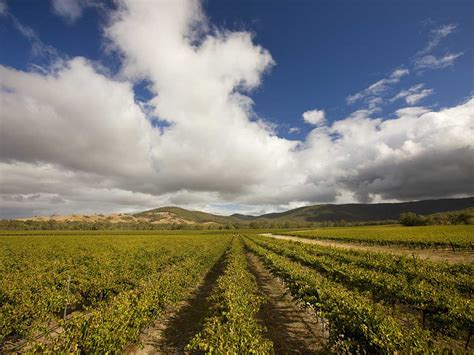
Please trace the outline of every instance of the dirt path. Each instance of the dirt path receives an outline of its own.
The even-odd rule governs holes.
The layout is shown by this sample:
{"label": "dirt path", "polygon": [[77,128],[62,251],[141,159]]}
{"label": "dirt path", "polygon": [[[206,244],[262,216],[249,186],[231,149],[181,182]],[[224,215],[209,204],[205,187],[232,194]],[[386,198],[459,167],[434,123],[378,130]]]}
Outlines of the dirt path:
{"label": "dirt path", "polygon": [[222,274],[224,266],[225,254],[224,254],[210,270],[201,284],[191,295],[187,300],[181,302],[172,310],[168,310],[149,327],[143,331],[140,337],[143,348],[135,345],[125,351],[129,354],[185,354],[184,348],[195,334],[201,330],[200,327],[207,314],[210,305],[207,299],[210,295],[218,277]]}
{"label": "dirt path", "polygon": [[325,353],[325,340],[328,336],[327,332],[324,328],[322,321],[317,322],[317,318],[315,313],[298,305],[289,294],[281,281],[271,275],[257,257],[249,253],[248,258],[250,269],[256,277],[259,286],[267,298],[267,302],[263,304],[258,316],[261,324],[267,328],[265,336],[273,342],[276,354],[291,354]]}
{"label": "dirt path", "polygon": [[379,252],[383,252],[406,256],[410,256],[414,255],[422,259],[427,259],[435,261],[444,261],[452,263],[459,263],[474,262],[474,253],[467,251],[458,251],[454,252],[450,250],[428,249],[401,248],[381,246],[375,246],[346,243],[326,240],[312,239],[308,238],[282,235],[277,235],[269,233],[262,234],[262,236],[272,237],[277,239],[290,240],[311,244],[315,244],[323,246],[337,247],[355,250]]}

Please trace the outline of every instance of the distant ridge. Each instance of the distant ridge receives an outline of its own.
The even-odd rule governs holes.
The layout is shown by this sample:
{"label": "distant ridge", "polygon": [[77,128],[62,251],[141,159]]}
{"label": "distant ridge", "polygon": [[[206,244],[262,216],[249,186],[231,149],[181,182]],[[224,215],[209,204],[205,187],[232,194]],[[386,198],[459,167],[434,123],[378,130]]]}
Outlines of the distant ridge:
{"label": "distant ridge", "polygon": [[173,206],[157,208],[133,214],[121,213],[106,215],[101,214],[91,215],[59,215],[24,218],[18,220],[23,221],[46,222],[52,221],[60,223],[100,223],[145,224],[149,223],[159,225],[215,225],[215,226],[232,224],[237,225],[247,225],[253,222],[258,225],[264,223],[302,225],[318,222],[362,222],[393,221],[398,220],[401,213],[408,212],[413,212],[419,215],[427,215],[433,213],[455,211],[474,207],[474,196],[469,198],[426,200],[413,202],[393,203],[361,204],[325,204],[302,207],[278,213],[270,213],[257,216],[238,214],[227,216],[212,214],[200,211],[195,211]]}
{"label": "distant ridge", "polygon": [[365,222],[387,220],[398,220],[401,213],[408,212],[413,212],[417,214],[424,215],[441,212],[460,210],[467,208],[474,207],[474,196],[469,198],[449,199],[425,200],[412,202],[392,203],[362,204],[325,204],[302,207],[278,213],[270,213],[257,216],[238,214],[233,214],[230,216],[221,216],[199,211],[191,211],[177,207],[163,207],[135,214],[135,216],[146,217],[158,213],[168,212],[176,215],[183,219],[193,223],[217,223],[221,224],[234,223],[244,223],[265,221],[274,222],[315,222],[332,221]]}

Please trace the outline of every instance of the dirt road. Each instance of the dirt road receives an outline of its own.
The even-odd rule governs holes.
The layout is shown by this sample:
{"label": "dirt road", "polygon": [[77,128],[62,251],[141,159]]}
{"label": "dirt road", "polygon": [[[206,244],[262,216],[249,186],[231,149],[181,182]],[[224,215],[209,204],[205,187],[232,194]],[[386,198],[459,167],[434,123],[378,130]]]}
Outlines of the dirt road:
{"label": "dirt road", "polygon": [[467,251],[459,251],[432,249],[396,248],[396,247],[363,245],[359,244],[347,243],[333,241],[308,238],[282,235],[277,235],[270,233],[265,233],[261,236],[273,237],[272,238],[296,241],[304,243],[312,244],[356,250],[367,251],[391,253],[397,255],[410,256],[414,255],[422,259],[426,259],[436,261],[445,261],[453,263],[459,263],[474,262],[474,253]]}

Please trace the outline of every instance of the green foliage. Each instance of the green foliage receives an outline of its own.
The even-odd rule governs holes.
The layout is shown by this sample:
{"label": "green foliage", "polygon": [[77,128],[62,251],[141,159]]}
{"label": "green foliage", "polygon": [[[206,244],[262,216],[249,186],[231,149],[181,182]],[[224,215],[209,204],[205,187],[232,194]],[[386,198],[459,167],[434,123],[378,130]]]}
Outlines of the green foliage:
{"label": "green foliage", "polygon": [[[47,350],[57,352],[121,352],[124,345],[137,340],[140,330],[159,314],[165,307],[185,298],[188,291],[195,287],[223,252],[229,241],[229,237],[214,235],[203,236],[191,235],[88,235],[83,233],[74,235],[1,236],[0,241],[0,345],[8,339],[19,338],[30,340],[33,334],[47,332],[52,323],[64,330],[60,335],[37,344],[39,350]],[[65,306],[69,315],[66,320],[62,319]]]}
{"label": "green foliage", "polygon": [[408,329],[386,313],[384,307],[373,303],[357,292],[349,291],[341,285],[325,278],[306,267],[285,257],[272,252],[247,238],[246,243],[247,247],[261,259],[273,273],[284,280],[293,297],[314,308],[321,316],[329,321],[330,327],[329,345],[342,347],[349,352],[392,353],[396,352],[409,353],[427,352],[431,347],[427,332],[417,327]]}
{"label": "green foliage", "polygon": [[[449,270],[449,266],[445,266],[441,263],[427,263],[421,260],[411,260],[407,258],[395,257],[399,264],[398,271],[386,266],[384,271],[384,265],[393,265],[393,256],[386,254],[372,257],[371,253],[359,254],[359,263],[363,265],[363,258],[367,259],[365,265],[358,266],[338,256],[338,254],[347,255],[344,250],[265,238],[260,238],[252,241],[265,248],[316,270],[327,278],[362,292],[368,292],[376,300],[392,306],[399,304],[410,306],[412,310],[422,312],[423,318],[429,321],[429,326],[432,330],[453,335],[469,332],[474,326],[474,306],[469,298],[474,288],[473,264],[466,266],[465,272],[451,268],[454,274],[446,276],[438,269]],[[415,263],[418,270],[418,275],[407,265]]]}
{"label": "green foliage", "polygon": [[402,213],[400,216],[400,224],[404,225],[405,226],[420,226],[427,225],[427,222],[425,218],[416,214],[412,212],[408,212],[406,213]]}
{"label": "green foliage", "polygon": [[431,214],[426,216],[418,215],[412,212],[402,213],[399,220],[401,225],[408,226],[438,225],[450,225],[463,224],[470,225],[474,224],[474,208],[470,208],[462,210],[438,213]]}
{"label": "green foliage", "polygon": [[[211,310],[199,332],[190,342],[187,350],[211,353],[272,353],[272,343],[264,338],[264,330],[255,319],[264,300],[253,275],[249,272],[242,239],[230,230],[183,231],[178,230],[134,232],[117,230],[99,231],[0,231],[0,350],[10,340],[25,339],[28,347],[20,350],[59,353],[122,353],[126,346],[137,341],[141,331],[168,308],[172,309],[189,295],[219,258],[226,252],[224,272],[219,278],[210,298]],[[356,251],[274,239],[256,235],[259,231],[249,231],[253,235],[244,238],[246,247],[263,261],[273,274],[281,278],[295,298],[315,310],[329,325],[328,350],[338,352],[367,353],[424,353],[462,350],[458,339],[465,340],[474,327],[474,312],[471,298],[474,287],[474,263],[456,264],[429,261],[383,253]],[[319,238],[382,244],[425,247],[453,245],[468,248],[472,240],[473,225],[409,227],[391,226],[317,229],[295,233]],[[439,340],[451,341],[448,346]]]}
{"label": "green foliage", "polygon": [[425,248],[445,248],[474,249],[474,225],[451,225],[449,226],[416,226],[408,228],[401,226],[373,226],[353,227],[331,228],[323,228],[301,231],[283,232],[282,234],[294,236],[353,243],[380,245],[386,245]]}
{"label": "green foliage", "polygon": [[260,294],[255,279],[247,269],[247,261],[243,251],[243,246],[240,238],[234,238],[231,248],[227,255],[225,271],[217,281],[217,285],[210,298],[212,305],[212,315],[206,319],[203,330],[193,338],[188,346],[188,350],[200,350],[212,354],[258,354],[273,353],[272,342],[263,338],[263,329],[257,322],[255,318],[264,299]]}
{"label": "green foliage", "polygon": [[[323,205],[307,206],[279,213],[272,213],[259,216],[250,216],[239,214],[228,216],[223,216],[197,211],[192,211],[177,207],[163,207],[135,214],[135,217],[140,217],[144,219],[139,222],[124,222],[114,223],[110,220],[94,222],[86,221],[75,221],[59,222],[54,220],[40,221],[0,220],[0,230],[181,230],[228,229],[257,229],[335,227],[344,226],[373,225],[397,223],[401,213],[412,212],[421,216],[436,213],[427,219],[427,224],[474,224],[474,197],[470,198],[456,199],[430,200],[402,203]],[[165,220],[164,213],[176,218],[176,223],[154,223]],[[468,208],[458,214],[454,212],[443,212],[457,210],[461,208]],[[420,220],[426,220],[420,216]]]}

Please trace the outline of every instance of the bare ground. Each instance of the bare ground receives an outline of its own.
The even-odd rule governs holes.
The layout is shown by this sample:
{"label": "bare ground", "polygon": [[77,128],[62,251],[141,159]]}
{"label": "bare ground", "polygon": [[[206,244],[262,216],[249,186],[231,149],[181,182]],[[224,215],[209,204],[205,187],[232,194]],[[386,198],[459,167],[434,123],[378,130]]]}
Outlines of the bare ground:
{"label": "bare ground", "polygon": [[310,244],[314,244],[323,246],[338,247],[347,249],[377,252],[383,252],[406,256],[412,256],[414,255],[422,259],[426,259],[436,261],[444,261],[452,263],[459,263],[474,262],[474,253],[467,251],[458,251],[454,252],[451,250],[429,249],[420,249],[397,247],[363,245],[357,244],[324,240],[282,235],[277,235],[269,233],[261,234],[261,235],[278,239],[291,240]]}
{"label": "bare ground", "polygon": [[287,291],[282,281],[274,277],[264,266],[257,257],[250,253],[247,255],[251,272],[256,276],[257,283],[268,300],[263,304],[258,315],[260,323],[267,328],[265,336],[273,342],[276,354],[309,354],[326,353],[325,349],[326,339],[328,335],[322,319],[318,319],[316,314],[312,311],[299,305],[295,301]]}
{"label": "bare ground", "polygon": [[195,334],[200,331],[203,321],[208,314],[210,306],[208,299],[213,289],[217,279],[222,274],[224,266],[225,254],[223,255],[208,273],[203,281],[191,295],[187,300],[181,302],[176,306],[164,312],[164,314],[156,320],[141,334],[140,339],[142,346],[136,345],[130,347],[125,351],[129,354],[181,354],[190,353],[184,350],[186,346]]}
{"label": "bare ground", "polygon": [[[317,318],[314,312],[297,304],[287,292],[283,283],[272,275],[255,256],[248,254],[248,258],[250,270],[256,277],[258,285],[268,300],[263,305],[258,315],[260,323],[267,328],[265,336],[273,342],[276,354],[309,354],[326,353],[325,345],[328,334],[323,320]],[[208,314],[210,306],[208,299],[213,289],[217,279],[222,273],[224,265],[224,258],[221,258],[206,276],[202,284],[196,289],[188,300],[181,302],[178,306],[168,310],[144,331],[140,337],[141,346],[133,345],[126,349],[127,354],[187,354],[185,347],[196,333],[200,331],[204,320]]]}

